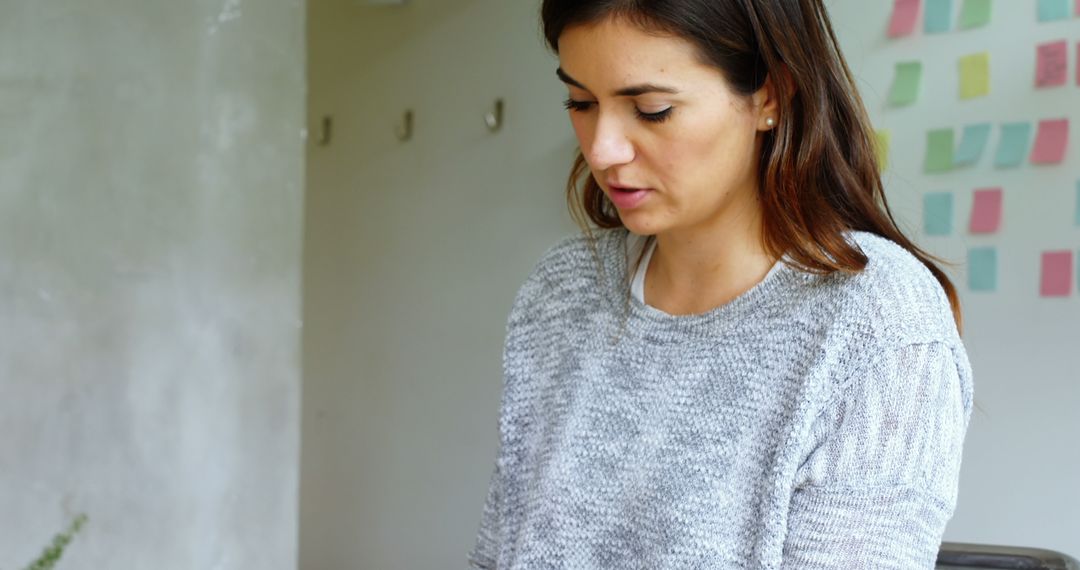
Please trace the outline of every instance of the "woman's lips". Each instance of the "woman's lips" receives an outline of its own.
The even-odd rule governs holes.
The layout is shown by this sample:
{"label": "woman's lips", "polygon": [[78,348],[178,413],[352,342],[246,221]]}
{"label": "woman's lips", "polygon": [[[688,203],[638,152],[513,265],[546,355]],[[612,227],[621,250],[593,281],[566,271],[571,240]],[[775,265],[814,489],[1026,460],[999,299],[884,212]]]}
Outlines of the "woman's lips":
{"label": "woman's lips", "polygon": [[608,196],[618,209],[622,210],[631,209],[639,205],[651,194],[652,190],[648,189],[622,188],[612,186]]}

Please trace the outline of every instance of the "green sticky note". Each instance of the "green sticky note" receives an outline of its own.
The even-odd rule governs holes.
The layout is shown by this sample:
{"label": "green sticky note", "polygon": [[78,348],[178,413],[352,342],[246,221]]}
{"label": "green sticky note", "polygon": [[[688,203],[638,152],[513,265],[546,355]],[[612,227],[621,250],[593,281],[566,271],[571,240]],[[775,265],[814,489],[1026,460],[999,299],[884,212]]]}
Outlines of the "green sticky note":
{"label": "green sticky note", "polygon": [[889,97],[889,103],[894,106],[909,105],[917,100],[922,71],[921,62],[917,61],[901,62],[896,64],[894,79]]}
{"label": "green sticky note", "polygon": [[1027,156],[1032,127],[1031,123],[1023,122],[1002,124],[1001,135],[995,158],[995,166],[1002,168],[1010,168],[1020,166]]}
{"label": "green sticky note", "polygon": [[972,29],[985,26],[990,23],[991,18],[992,0],[964,0],[961,10],[959,25],[960,29]]}
{"label": "green sticky note", "polygon": [[1070,19],[1068,0],[1038,0],[1038,21],[1043,22]]}
{"label": "green sticky note", "polygon": [[924,32],[929,33],[940,33],[949,31],[951,27],[952,10],[952,0],[926,0],[924,11]]}
{"label": "green sticky note", "polygon": [[891,133],[887,130],[877,130],[875,133],[875,150],[877,154],[878,164],[882,172],[888,168],[888,160],[891,143]]}
{"label": "green sticky note", "polygon": [[951,235],[953,227],[953,194],[948,192],[937,192],[924,195],[924,232],[931,236],[944,236]]}
{"label": "green sticky note", "polygon": [[928,131],[926,153],[924,163],[924,169],[926,173],[939,173],[951,170],[953,163],[954,132],[951,128]]}
{"label": "green sticky note", "polygon": [[972,165],[978,162],[982,155],[989,138],[992,127],[991,123],[979,123],[965,126],[957,149],[954,158],[954,165]]}
{"label": "green sticky note", "polygon": [[959,62],[960,80],[960,99],[970,99],[987,95],[990,93],[989,73],[990,75],[989,53],[983,52],[962,57]]}
{"label": "green sticky note", "polygon": [[973,291],[990,292],[997,291],[997,249],[992,247],[971,248],[968,255],[968,277],[969,289]]}

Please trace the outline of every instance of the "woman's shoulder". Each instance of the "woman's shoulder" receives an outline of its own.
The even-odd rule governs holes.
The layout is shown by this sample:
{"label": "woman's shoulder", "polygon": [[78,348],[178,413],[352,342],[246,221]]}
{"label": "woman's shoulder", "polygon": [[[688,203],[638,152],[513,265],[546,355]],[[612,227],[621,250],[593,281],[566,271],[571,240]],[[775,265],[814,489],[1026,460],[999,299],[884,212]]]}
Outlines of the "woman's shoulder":
{"label": "woman's shoulder", "polygon": [[593,275],[597,270],[597,264],[607,260],[621,247],[628,232],[622,228],[602,228],[598,229],[582,230],[560,237],[544,250],[535,263],[532,272],[531,279],[549,279],[556,276],[563,280],[567,277]]}
{"label": "woman's shoulder", "polygon": [[562,236],[546,247],[536,260],[529,274],[519,289],[514,303],[515,307],[520,308],[557,297],[568,303],[575,302],[590,302],[599,293],[598,286],[605,272],[617,270],[617,266],[611,256],[625,246],[626,230],[620,228],[583,230]]}
{"label": "woman's shoulder", "polygon": [[953,342],[959,340],[959,336],[949,299],[938,280],[925,264],[905,248],[889,239],[869,232],[851,231],[846,235],[848,242],[856,246],[867,257],[867,264],[861,272],[851,274],[837,273],[819,278],[814,286],[823,288],[839,318],[871,334],[882,343],[893,345],[940,341]]}

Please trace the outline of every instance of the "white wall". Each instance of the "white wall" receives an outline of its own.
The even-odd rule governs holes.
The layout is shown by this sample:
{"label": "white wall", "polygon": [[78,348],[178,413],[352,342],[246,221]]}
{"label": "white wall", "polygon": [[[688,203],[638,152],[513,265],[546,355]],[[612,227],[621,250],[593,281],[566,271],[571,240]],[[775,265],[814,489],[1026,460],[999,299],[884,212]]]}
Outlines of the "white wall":
{"label": "white wall", "polygon": [[[398,7],[369,7],[351,0],[313,2],[309,16],[310,124],[314,130],[323,114],[334,117],[333,141],[325,148],[309,143],[307,233],[305,252],[304,414],[301,507],[301,566],[306,569],[369,568],[410,569],[461,567],[474,538],[494,454],[503,328],[513,294],[542,250],[574,229],[565,212],[562,188],[577,144],[560,102],[567,94],[554,75],[557,59],[545,51],[539,31],[539,1],[471,0],[414,0]],[[968,318],[967,336],[976,372],[976,409],[965,453],[958,512],[946,532],[945,540],[1038,546],[1080,553],[1076,519],[1080,496],[1068,482],[1080,480],[1080,461],[1068,437],[1079,435],[1074,412],[1080,387],[1066,357],[1069,330],[1061,324],[1054,336],[1001,325],[1061,309],[1018,307],[964,294]],[[876,121],[884,120],[877,102],[889,86],[873,50],[881,50],[890,1],[833,0],[829,4]],[[915,159],[902,153],[894,157],[888,185],[902,223],[919,239],[919,200],[924,190]],[[507,99],[507,123],[502,133],[488,134],[481,119],[497,95]],[[909,116],[894,117],[894,148],[920,148],[920,130],[901,131]],[[396,140],[393,131],[406,107],[416,111],[416,138],[404,144]],[[944,120],[958,110],[930,104],[918,120]],[[930,50],[967,50],[943,37]],[[940,252],[962,259],[962,248]],[[999,90],[1010,76],[996,72]],[[1000,12],[994,19],[1004,25],[1011,17]],[[1016,113],[1034,103],[1023,98]]]}
{"label": "white wall", "polygon": [[0,390],[0,568],[24,568],[78,512],[90,517],[57,566],[64,569],[284,569],[296,567],[299,418],[300,258],[302,217],[304,73],[304,7],[301,1],[252,3],[233,0],[146,2],[139,0],[0,0]]}
{"label": "white wall", "polygon": [[[1049,548],[1080,557],[1080,412],[1080,372],[1075,355],[1080,323],[1080,291],[1075,283],[1069,298],[1039,298],[1039,257],[1041,250],[1080,250],[1080,227],[1075,224],[1077,184],[1080,179],[1080,91],[1076,83],[1076,45],[1080,40],[1080,17],[1058,22],[1037,23],[1035,2],[995,1],[989,27],[925,35],[920,24],[914,36],[891,40],[884,34],[893,2],[856,0],[829,0],[833,21],[876,127],[892,131],[890,166],[884,177],[890,199],[910,235],[933,252],[959,263],[949,271],[959,288],[965,313],[965,340],[973,365],[976,404],[965,446],[957,511],[947,530],[946,540]],[[992,166],[1002,122],[1071,118],[1071,144],[1063,164],[999,169]],[[954,127],[958,135],[964,124],[990,122],[995,126],[980,163],[940,175],[922,173],[927,129]],[[1003,186],[1005,209],[1000,233],[978,236],[966,232],[973,188]],[[1034,89],[1035,45],[1058,39],[1069,39],[1069,73],[1066,87]],[[962,55],[990,51],[990,95],[962,102],[957,95],[957,61]],[[954,234],[946,237],[925,236],[922,231],[922,194],[943,191],[955,194]],[[886,104],[896,61],[919,60],[924,65],[920,100],[910,107],[892,108]],[[973,292],[967,287],[967,250],[981,245],[998,248],[998,292]],[[958,13],[962,1],[952,4]]]}
{"label": "white wall", "polygon": [[[563,185],[577,144],[560,104],[566,92],[555,76],[556,61],[543,51],[537,26],[537,3],[499,0],[415,0],[402,7],[373,8],[345,0],[310,4],[310,124],[315,126],[323,113],[334,116],[333,142],[324,148],[310,143],[305,258],[304,403],[301,520],[301,566],[306,569],[370,568],[411,570],[464,567],[494,459],[504,323],[515,291],[545,247],[575,228],[564,213]],[[501,132],[489,134],[482,119],[497,96],[506,99],[506,122]],[[415,139],[400,144],[393,131],[406,107],[416,113]]]}

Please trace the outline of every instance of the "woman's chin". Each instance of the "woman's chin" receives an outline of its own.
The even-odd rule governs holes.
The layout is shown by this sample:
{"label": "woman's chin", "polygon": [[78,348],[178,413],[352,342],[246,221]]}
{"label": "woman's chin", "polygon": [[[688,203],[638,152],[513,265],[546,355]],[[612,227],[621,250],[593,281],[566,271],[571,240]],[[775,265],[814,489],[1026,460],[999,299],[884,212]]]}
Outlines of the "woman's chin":
{"label": "woman's chin", "polygon": [[642,219],[643,217],[632,214],[627,216],[620,216],[623,226],[630,232],[640,236],[648,236],[657,233],[656,224],[651,224],[646,220]]}
{"label": "woman's chin", "polygon": [[642,225],[642,223],[635,223],[626,220],[622,220],[622,226],[632,233],[639,235],[652,235],[657,233],[657,230],[647,225]]}

